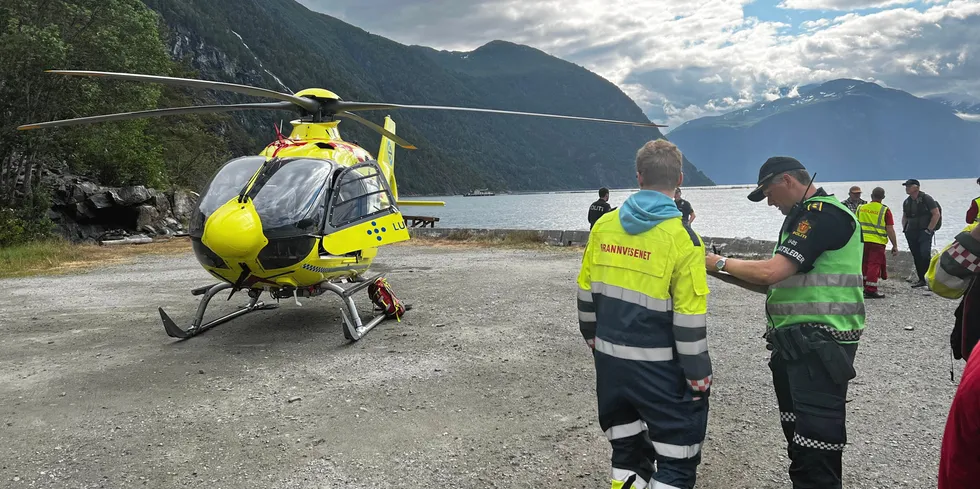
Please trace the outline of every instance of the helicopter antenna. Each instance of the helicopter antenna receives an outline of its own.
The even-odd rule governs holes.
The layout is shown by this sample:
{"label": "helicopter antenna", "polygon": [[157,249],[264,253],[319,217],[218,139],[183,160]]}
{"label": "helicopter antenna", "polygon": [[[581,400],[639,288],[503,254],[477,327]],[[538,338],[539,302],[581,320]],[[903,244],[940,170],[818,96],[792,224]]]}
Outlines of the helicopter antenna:
{"label": "helicopter antenna", "polygon": [[276,134],[277,140],[282,140],[283,138],[280,127],[281,127],[282,122],[280,120],[280,124],[278,127],[274,122],[273,124]]}

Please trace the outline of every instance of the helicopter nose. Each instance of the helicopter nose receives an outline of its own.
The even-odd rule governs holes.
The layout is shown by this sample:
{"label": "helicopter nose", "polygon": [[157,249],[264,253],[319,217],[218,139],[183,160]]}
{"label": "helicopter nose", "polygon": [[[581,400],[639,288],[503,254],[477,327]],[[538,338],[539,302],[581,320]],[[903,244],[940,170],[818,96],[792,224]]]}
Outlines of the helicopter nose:
{"label": "helicopter nose", "polygon": [[220,207],[208,218],[202,238],[203,243],[221,257],[243,259],[255,256],[268,242],[262,231],[262,224],[253,204],[249,201],[240,204],[237,199],[229,202]]}

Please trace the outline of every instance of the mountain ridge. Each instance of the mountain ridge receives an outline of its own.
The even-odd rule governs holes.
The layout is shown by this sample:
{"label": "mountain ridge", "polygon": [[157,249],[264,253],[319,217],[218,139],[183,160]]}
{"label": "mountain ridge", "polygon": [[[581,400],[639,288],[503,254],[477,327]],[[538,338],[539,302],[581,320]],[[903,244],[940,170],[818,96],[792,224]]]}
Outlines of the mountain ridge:
{"label": "mountain ridge", "polygon": [[[294,90],[318,86],[336,92],[343,100],[488,108],[649,122],[641,108],[615,85],[585,69],[531,47],[496,40],[473,50],[465,68],[432,48],[404,45],[305,7],[292,0],[247,1],[235,6],[202,0],[144,0],[149,7],[159,13],[171,35],[170,52],[175,58],[187,58],[202,78],[254,85],[281,91],[280,82]],[[478,187],[499,191],[538,191],[577,190],[635,185],[634,152],[646,141],[665,137],[657,129],[520,116],[415,110],[393,110],[386,113],[396,121],[398,134],[419,147],[415,152],[398,148],[395,167],[400,192],[406,195],[459,194]],[[272,123],[279,123],[279,114],[235,114],[235,119],[253,136],[256,145],[272,138]],[[356,141],[375,154],[380,136],[355,124],[340,123],[345,139]],[[686,160],[687,185],[712,185],[712,181]],[[220,103],[243,102],[243,97],[217,93],[213,98]],[[375,123],[382,123],[385,111],[361,113]],[[591,96],[573,100],[568,93],[587,93]],[[508,71],[497,70],[502,64],[515,68]]]}
{"label": "mountain ridge", "polygon": [[718,184],[750,183],[755,181],[759,165],[772,155],[794,155],[812,171],[819,171],[823,179],[836,181],[902,179],[914,174],[918,178],[957,178],[974,175],[980,168],[976,155],[980,154],[980,126],[960,118],[950,106],[894,88],[885,87],[873,82],[843,78],[797,87],[798,96],[761,102],[720,115],[687,121],[668,133],[668,137],[690,156]]}

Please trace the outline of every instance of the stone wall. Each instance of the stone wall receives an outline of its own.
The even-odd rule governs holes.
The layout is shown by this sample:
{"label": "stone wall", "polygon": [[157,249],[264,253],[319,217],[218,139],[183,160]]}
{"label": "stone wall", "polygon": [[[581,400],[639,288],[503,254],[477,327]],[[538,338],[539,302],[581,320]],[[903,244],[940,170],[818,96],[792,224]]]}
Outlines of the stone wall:
{"label": "stone wall", "polygon": [[[502,240],[508,236],[519,235],[526,239],[530,235],[547,244],[558,246],[583,246],[588,242],[589,231],[567,230],[482,229],[444,228],[408,228],[412,236],[446,239],[464,239],[468,238]],[[760,240],[748,238],[730,238],[701,236],[708,250],[716,248],[718,253],[725,256],[750,259],[765,258],[771,255],[775,245],[774,241]],[[887,252],[887,268],[891,278],[905,278],[914,271],[914,264],[911,255],[908,251],[900,251],[896,257]]]}
{"label": "stone wall", "polygon": [[198,195],[193,192],[182,190],[162,191],[141,186],[115,187],[103,187],[85,178],[66,174],[48,174],[44,183],[51,190],[52,204],[47,216],[56,224],[56,232],[72,242],[81,243],[99,242],[124,238],[143,240],[159,236],[183,235]]}

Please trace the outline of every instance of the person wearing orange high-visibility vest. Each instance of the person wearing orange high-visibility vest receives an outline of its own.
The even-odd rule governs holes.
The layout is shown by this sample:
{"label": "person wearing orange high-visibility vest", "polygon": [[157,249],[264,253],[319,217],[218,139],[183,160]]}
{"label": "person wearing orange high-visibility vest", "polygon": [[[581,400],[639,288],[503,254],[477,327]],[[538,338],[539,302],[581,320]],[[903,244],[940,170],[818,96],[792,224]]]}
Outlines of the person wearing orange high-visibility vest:
{"label": "person wearing orange high-visibility vest", "polygon": [[863,264],[864,286],[864,298],[884,298],[884,294],[878,291],[879,279],[887,279],[886,258],[885,248],[890,238],[892,245],[892,256],[897,255],[898,249],[893,216],[889,208],[882,203],[886,193],[882,187],[875,187],[871,194],[872,202],[863,204],[857,207],[857,215],[861,228],[864,245]]}

